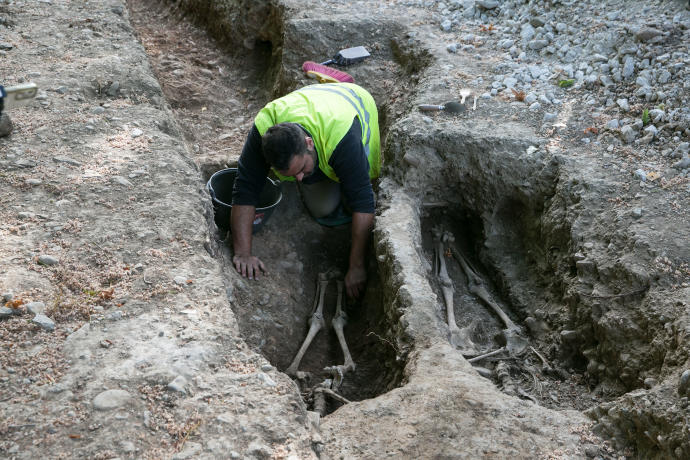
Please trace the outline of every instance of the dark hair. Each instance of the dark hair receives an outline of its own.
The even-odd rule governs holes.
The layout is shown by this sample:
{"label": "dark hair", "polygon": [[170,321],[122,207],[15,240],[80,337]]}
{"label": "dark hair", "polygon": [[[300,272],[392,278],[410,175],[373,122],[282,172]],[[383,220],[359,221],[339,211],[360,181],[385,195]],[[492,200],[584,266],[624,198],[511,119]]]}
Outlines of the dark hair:
{"label": "dark hair", "polygon": [[285,122],[274,125],[268,129],[262,138],[262,148],[264,157],[269,164],[279,171],[287,170],[293,157],[301,155],[307,152],[307,145],[305,139],[305,132],[295,123],[289,123]]}

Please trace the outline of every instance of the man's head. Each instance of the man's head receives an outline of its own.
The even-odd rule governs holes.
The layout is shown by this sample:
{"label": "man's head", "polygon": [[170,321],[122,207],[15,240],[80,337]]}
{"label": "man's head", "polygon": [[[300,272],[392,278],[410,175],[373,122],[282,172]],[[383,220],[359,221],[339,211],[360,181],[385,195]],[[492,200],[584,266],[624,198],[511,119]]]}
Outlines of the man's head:
{"label": "man's head", "polygon": [[262,138],[262,148],[265,159],[272,166],[282,175],[295,177],[299,181],[313,173],[316,164],[313,140],[295,123],[280,123],[268,129]]}

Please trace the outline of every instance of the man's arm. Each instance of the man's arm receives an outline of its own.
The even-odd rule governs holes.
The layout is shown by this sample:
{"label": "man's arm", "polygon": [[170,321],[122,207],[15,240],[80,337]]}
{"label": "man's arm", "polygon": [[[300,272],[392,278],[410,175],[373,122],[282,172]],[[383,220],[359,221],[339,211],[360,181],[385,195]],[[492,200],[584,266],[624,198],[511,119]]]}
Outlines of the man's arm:
{"label": "man's arm", "polygon": [[375,205],[373,192],[369,175],[369,164],[362,144],[361,127],[359,120],[356,116],[349,131],[336,147],[329,161],[340,181],[345,198],[353,213],[352,228],[352,236],[349,265],[348,271],[345,278],[345,285],[348,296],[357,298],[364,292],[366,280],[366,272],[365,255],[370,233],[373,226]]}
{"label": "man's arm", "polygon": [[234,253],[233,258],[233,263],[236,269],[241,275],[250,279],[260,279],[260,272],[265,272],[265,268],[260,259],[252,255],[251,251],[252,243],[252,238],[253,222],[255,214],[255,207],[250,205],[234,205],[231,210],[231,226],[232,232]]}
{"label": "man's arm", "polygon": [[265,272],[264,264],[256,257],[252,255],[252,239],[253,223],[258,197],[265,182],[269,167],[265,161],[261,152],[261,137],[256,127],[253,126],[245,142],[242,153],[238,162],[238,173],[234,184],[231,215],[231,231],[233,239],[233,263],[236,269],[241,275],[250,279],[259,279],[261,272]]}
{"label": "man's arm", "polygon": [[352,223],[352,238],[349,263],[349,268],[345,278],[345,283],[348,297],[358,298],[364,291],[367,276],[366,275],[365,254],[374,219],[374,213],[366,213],[354,212]]}

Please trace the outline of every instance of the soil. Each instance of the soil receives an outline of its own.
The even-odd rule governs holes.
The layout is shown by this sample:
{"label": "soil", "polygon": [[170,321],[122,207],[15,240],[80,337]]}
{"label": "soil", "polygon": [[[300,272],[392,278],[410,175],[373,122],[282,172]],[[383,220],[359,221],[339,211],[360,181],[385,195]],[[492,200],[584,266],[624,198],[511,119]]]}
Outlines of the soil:
{"label": "soil", "polygon": [[[37,79],[43,91],[33,107],[12,112],[13,135],[0,139],[3,189],[0,294],[16,315],[0,321],[2,412],[0,451],[13,458],[85,456],[91,458],[426,458],[681,458],[690,453],[687,396],[678,378],[688,367],[688,178],[640,181],[630,174],[642,163],[655,170],[669,165],[651,162],[648,152],[615,143],[613,133],[588,129],[607,122],[607,115],[587,116],[587,87],[564,93],[560,124],[550,126],[510,96],[478,101],[478,110],[428,116],[415,110],[416,104],[449,99],[472,83],[474,95],[490,89],[490,74],[500,59],[491,49],[478,47],[479,59],[446,53],[430,13],[407,2],[381,2],[369,7],[381,14],[349,14],[335,1],[308,8],[301,2],[229,2],[128,0],[126,4],[61,5],[49,26],[37,30],[32,15],[48,21],[49,4],[30,9],[25,1],[0,3],[0,19],[15,47],[6,85]],[[312,82],[299,71],[299,61],[328,49],[366,43],[373,57],[348,71],[373,93],[380,110],[386,169],[378,190],[377,224],[370,250],[368,290],[360,302],[345,301],[347,342],[356,365],[336,391],[347,400],[329,398],[325,414],[314,414],[315,389],[330,375],[324,368],[344,362],[331,322],[337,301],[336,282],[347,270],[350,227],[324,228],[309,218],[294,184],[282,184],[282,202],[254,238],[254,253],[268,264],[268,274],[258,282],[241,279],[231,267],[231,236],[216,226],[205,185],[213,172],[235,166],[255,114],[271,98]],[[434,228],[449,230],[496,302],[518,326],[528,345],[519,354],[500,353],[472,364],[465,359],[504,347],[503,324],[468,288],[468,280],[452,253],[443,253],[454,289],[456,323],[470,326],[477,352],[464,356],[450,345],[442,290],[434,269]],[[319,272],[330,276],[324,308],[326,329],[318,333],[299,368],[306,376],[293,379],[284,374],[309,330]],[[40,300],[56,326],[51,333],[31,323],[26,304]],[[110,411],[97,402],[113,388],[127,396]],[[60,259],[55,267],[38,262],[47,253]],[[642,207],[644,219],[631,212]]]}

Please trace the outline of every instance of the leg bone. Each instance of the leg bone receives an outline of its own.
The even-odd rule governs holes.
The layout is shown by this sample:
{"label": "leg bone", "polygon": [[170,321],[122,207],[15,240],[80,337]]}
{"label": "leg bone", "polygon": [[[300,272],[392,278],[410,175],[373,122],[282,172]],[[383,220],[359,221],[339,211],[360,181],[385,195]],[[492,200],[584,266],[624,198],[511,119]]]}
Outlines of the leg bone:
{"label": "leg bone", "polygon": [[342,309],[342,302],[344,282],[340,280],[337,280],[338,292],[336,313],[332,321],[332,325],[336,333],[344,356],[344,364],[340,367],[343,374],[348,371],[356,369],[352,358],[347,345],[344,334],[344,327],[347,323],[347,315]]}
{"label": "leg bone", "polygon": [[506,347],[511,354],[520,354],[526,347],[528,342],[521,334],[521,328],[514,323],[500,307],[498,304],[493,301],[484,285],[483,281],[472,268],[462,253],[451,245],[453,254],[460,264],[468,279],[468,283],[469,291],[478,297],[488,306],[492,309],[497,316],[501,319],[505,326],[503,333],[506,340]]}
{"label": "leg bone", "polygon": [[457,325],[455,319],[453,300],[454,289],[450,278],[448,274],[444,257],[444,242],[452,238],[448,233],[445,232],[438,237],[435,249],[435,259],[437,271],[437,275],[440,283],[447,311],[447,320],[450,332],[450,341],[452,346],[461,350],[462,354],[471,354],[476,350],[476,346],[469,337],[470,328],[466,328],[460,329]]}
{"label": "leg bone", "polygon": [[325,327],[325,323],[323,315],[323,307],[324,297],[328,281],[326,274],[320,272],[317,287],[317,291],[315,297],[313,313],[309,321],[310,327],[306,338],[300,349],[290,365],[286,370],[287,375],[295,376],[297,372],[300,363],[307,349],[318,332]]}

